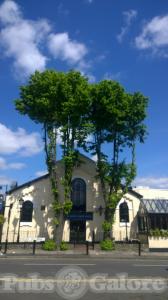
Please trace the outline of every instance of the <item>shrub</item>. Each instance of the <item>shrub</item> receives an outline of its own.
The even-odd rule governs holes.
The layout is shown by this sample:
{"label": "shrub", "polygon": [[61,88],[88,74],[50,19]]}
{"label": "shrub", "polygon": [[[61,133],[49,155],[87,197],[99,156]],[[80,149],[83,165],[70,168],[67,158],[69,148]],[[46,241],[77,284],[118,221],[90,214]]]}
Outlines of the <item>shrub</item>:
{"label": "shrub", "polygon": [[114,241],[113,241],[110,239],[106,239],[102,241],[101,240],[100,246],[102,251],[103,250],[108,251],[115,250],[115,246]]}
{"label": "shrub", "polygon": [[156,237],[160,237],[161,236],[160,231],[158,228],[154,230],[156,231],[154,233]]}
{"label": "shrub", "polygon": [[105,220],[102,225],[102,227],[105,232],[109,232],[110,231],[112,227],[111,223]]}
{"label": "shrub", "polygon": [[69,248],[68,244],[64,241],[62,241],[60,245],[60,249],[61,251],[65,251],[69,249]]}
{"label": "shrub", "polygon": [[160,230],[161,237],[168,237],[168,230],[167,230],[161,229],[163,230]]}
{"label": "shrub", "polygon": [[156,229],[152,230],[150,230],[150,236],[157,237],[168,237],[168,230],[160,229],[162,230]]}
{"label": "shrub", "polygon": [[152,229],[154,230],[150,230],[150,236],[157,237],[161,236],[160,231],[159,229]]}
{"label": "shrub", "polygon": [[57,246],[54,240],[49,240],[45,241],[45,242],[42,247],[43,249],[44,250],[49,251],[53,251],[57,249]]}

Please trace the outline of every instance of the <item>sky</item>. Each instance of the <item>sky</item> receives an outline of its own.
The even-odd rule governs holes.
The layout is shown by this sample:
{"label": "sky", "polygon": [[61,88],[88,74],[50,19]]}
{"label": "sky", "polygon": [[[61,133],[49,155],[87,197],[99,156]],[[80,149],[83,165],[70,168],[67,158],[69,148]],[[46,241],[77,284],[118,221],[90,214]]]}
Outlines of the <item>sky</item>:
{"label": "sky", "polygon": [[146,122],[148,130],[148,135],[144,144],[137,145],[136,159],[137,163],[137,177],[133,185],[168,189],[168,59],[168,1],[162,0],[51,0],[44,1],[35,0],[0,1],[0,123],[0,185],[9,185],[16,181],[21,184],[44,174],[46,170],[41,127],[31,121],[28,117],[22,116],[15,110],[14,102],[19,96],[19,86],[27,83],[29,76],[36,70],[55,69],[59,71],[66,71],[73,68],[80,71],[88,77],[90,82],[97,82],[104,79],[110,79],[119,81],[129,93],[139,91],[149,98],[149,104]]}

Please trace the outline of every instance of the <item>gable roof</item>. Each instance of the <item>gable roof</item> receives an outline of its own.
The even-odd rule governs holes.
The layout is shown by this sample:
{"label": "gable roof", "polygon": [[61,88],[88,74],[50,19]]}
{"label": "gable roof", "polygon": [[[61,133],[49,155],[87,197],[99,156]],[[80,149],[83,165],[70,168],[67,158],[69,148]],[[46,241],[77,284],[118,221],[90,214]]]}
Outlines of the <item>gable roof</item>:
{"label": "gable roof", "polygon": [[[6,194],[11,194],[13,192],[23,188],[28,187],[33,184],[41,180],[45,179],[49,177],[49,173],[44,174],[46,175],[41,176],[30,181],[24,183],[20,185],[15,187],[8,191],[7,192]],[[143,196],[134,190],[130,187],[128,190],[129,193],[138,198],[142,198]],[[95,165],[96,165],[96,162],[87,156],[81,153],[79,153],[79,156],[89,161]],[[59,160],[58,159],[57,163],[60,163],[62,160],[63,159]]]}
{"label": "gable roof", "polygon": [[79,152],[79,156],[80,156],[93,163],[93,164],[97,164],[96,163],[94,160],[87,156]]}
{"label": "gable roof", "polygon": [[[28,187],[33,184],[41,180],[45,179],[49,177],[49,173],[47,173],[44,175],[39,177],[24,183],[20,185],[13,188],[6,192],[6,194],[10,194],[15,191],[16,191],[25,187]],[[94,165],[95,163],[96,162],[92,160],[92,159],[85,155],[81,153],[79,153],[79,157],[80,156],[89,161],[93,163]],[[57,163],[59,163],[63,160],[61,159],[56,162]]]}
{"label": "gable roof", "polygon": [[139,193],[134,190],[130,187],[128,190],[128,192],[134,196],[136,196],[138,198],[143,198],[143,196]]}
{"label": "gable roof", "polygon": [[41,180],[45,179],[49,177],[49,173],[48,173],[44,175],[34,179],[30,181],[24,183],[19,186],[17,186],[14,188],[6,192],[6,194],[10,194],[15,191],[21,189],[25,187],[28,187],[33,184]]}

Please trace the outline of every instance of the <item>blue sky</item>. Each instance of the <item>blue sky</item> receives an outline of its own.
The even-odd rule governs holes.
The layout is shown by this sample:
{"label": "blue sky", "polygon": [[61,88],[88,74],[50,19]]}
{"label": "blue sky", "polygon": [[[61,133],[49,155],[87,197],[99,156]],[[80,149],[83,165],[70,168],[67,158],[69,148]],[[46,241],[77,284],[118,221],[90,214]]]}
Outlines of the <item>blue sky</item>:
{"label": "blue sky", "polygon": [[150,98],[147,123],[149,135],[145,143],[137,146],[137,161],[138,171],[135,185],[168,188],[168,117],[168,12],[168,2],[163,0],[64,0],[49,0],[45,1],[35,0],[0,1],[0,81],[1,91],[0,96],[1,100],[0,137],[0,184],[8,184],[12,181],[24,182],[40,175],[46,170],[41,135],[41,128],[26,117],[20,116],[15,110],[13,100],[19,96],[19,86],[25,83],[29,75],[37,69],[42,71],[49,67],[65,71],[71,68],[77,69],[88,76],[91,82],[95,82],[105,78],[117,80],[123,85],[128,92],[139,91]]}

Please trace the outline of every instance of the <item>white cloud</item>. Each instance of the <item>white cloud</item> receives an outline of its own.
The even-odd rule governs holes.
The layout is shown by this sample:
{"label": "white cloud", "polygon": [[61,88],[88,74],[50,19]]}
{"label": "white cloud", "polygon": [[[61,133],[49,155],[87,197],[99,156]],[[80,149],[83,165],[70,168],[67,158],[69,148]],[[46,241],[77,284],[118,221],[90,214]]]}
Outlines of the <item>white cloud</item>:
{"label": "white cloud", "polygon": [[140,177],[135,180],[134,183],[137,187],[143,187],[141,186],[146,187],[155,188],[168,189],[168,177],[154,177],[151,176],[147,177]]}
{"label": "white cloud", "polygon": [[23,169],[26,165],[23,163],[7,163],[5,159],[2,157],[0,157],[0,170],[5,170],[14,169],[19,170]]}
{"label": "white cloud", "polygon": [[5,176],[1,176],[0,174],[0,186],[3,185],[1,186],[6,185],[11,185],[11,184],[13,181],[13,179],[11,179]]}
{"label": "white cloud", "polygon": [[18,75],[20,73],[20,77],[27,76],[34,72],[36,70],[44,70],[46,66],[47,59],[41,52],[39,47],[41,42],[46,36],[50,32],[50,27],[49,23],[45,20],[34,21],[23,19],[22,13],[20,8],[14,1],[10,0],[6,0],[0,7],[0,20],[3,26],[0,33],[0,46],[3,48],[5,56],[10,57],[14,59],[14,67]]}
{"label": "white cloud", "polygon": [[51,34],[49,36],[49,40],[48,44],[49,50],[53,56],[54,58],[58,58],[66,62],[71,65],[80,63],[81,65],[83,62],[83,60],[88,51],[85,45],[69,38],[69,36],[67,32],[63,32],[65,33]]}
{"label": "white cloud", "polygon": [[135,38],[135,44],[137,48],[141,50],[150,49],[155,53],[159,53],[165,55],[163,56],[168,56],[168,51],[162,51],[168,47],[168,15],[164,15],[166,16],[157,16],[152,19],[152,20],[145,24],[140,35]]}
{"label": "white cloud", "polygon": [[92,64],[92,62],[91,61],[87,61],[83,59],[81,60],[80,60],[76,67],[76,69],[78,69],[81,73],[83,75],[87,76],[88,68],[89,70]]}
{"label": "white cloud", "polygon": [[84,74],[88,79],[89,82],[92,83],[96,82],[96,77],[92,74],[90,73],[86,74],[88,73]]}
{"label": "white cloud", "polygon": [[0,169],[5,169],[6,167],[6,163],[5,158],[4,160],[1,156],[0,158]]}
{"label": "white cloud", "polygon": [[119,80],[121,77],[122,73],[121,72],[111,73],[106,72],[103,77],[103,79],[110,80]]}
{"label": "white cloud", "polygon": [[22,163],[10,163],[8,164],[7,165],[8,170],[9,169],[13,169],[20,170],[26,167],[26,164]]}
{"label": "white cloud", "polygon": [[38,153],[42,150],[42,142],[40,136],[40,134],[35,132],[33,133],[28,134],[23,128],[19,128],[15,131],[13,131],[4,125],[0,123],[0,154],[10,154],[17,153],[23,156],[31,156]]}
{"label": "white cloud", "polygon": [[137,11],[132,9],[131,9],[127,11],[125,11],[123,12],[124,20],[124,25],[121,29],[120,35],[119,33],[117,36],[117,40],[121,43],[123,40],[125,36],[129,30],[129,29],[131,25],[131,24],[136,17],[137,15]]}
{"label": "white cloud", "polygon": [[[48,20],[42,19],[35,21],[24,18],[20,7],[14,0],[5,0],[0,6],[0,23],[2,23],[0,34],[0,47],[4,56],[8,57],[13,59],[13,66],[16,74],[19,79],[23,79],[31,74],[36,70],[43,71],[46,67],[48,59],[42,52],[42,47],[48,47],[50,53],[55,59],[59,59],[64,61],[70,65],[74,65],[78,70],[83,71],[89,68],[89,63],[84,60],[84,58],[88,51],[87,47],[84,44],[70,38],[68,32],[54,34]],[[62,11],[63,7],[61,4],[57,9]]]}
{"label": "white cloud", "polygon": [[38,177],[40,177],[47,174],[48,173],[47,170],[42,170],[44,171],[38,171],[34,174]]}
{"label": "white cloud", "polygon": [[19,8],[19,7],[14,1],[10,0],[6,0],[0,7],[0,18],[3,23],[14,23],[18,21],[18,19],[20,19],[22,18],[22,14]]}

